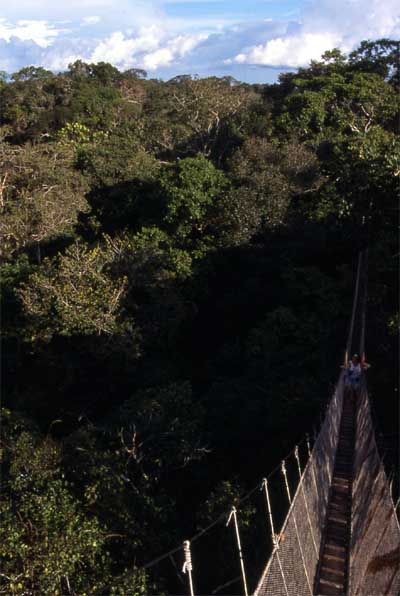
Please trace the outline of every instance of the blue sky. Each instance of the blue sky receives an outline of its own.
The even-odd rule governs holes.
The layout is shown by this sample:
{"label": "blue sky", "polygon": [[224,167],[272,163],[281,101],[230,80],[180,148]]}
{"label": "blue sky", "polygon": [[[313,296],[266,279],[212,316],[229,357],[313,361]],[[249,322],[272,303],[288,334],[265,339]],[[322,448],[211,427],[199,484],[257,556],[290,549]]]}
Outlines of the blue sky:
{"label": "blue sky", "polygon": [[206,1],[186,1],[176,2],[172,1],[166,4],[166,13],[171,17],[194,19],[204,19],[211,18],[220,19],[224,24],[230,19],[234,22],[242,22],[265,19],[266,15],[270,18],[285,18],[289,16],[299,16],[300,12],[300,2],[297,0],[263,0],[251,0],[247,1],[239,0],[233,0],[229,2],[225,0]]}
{"label": "blue sky", "polygon": [[383,37],[400,38],[400,6],[397,0],[44,0],[0,0],[0,70],[13,72],[26,65],[41,65],[56,71],[64,70],[69,63],[79,58],[89,62],[108,61],[122,69],[143,68],[153,77],[168,78],[181,74],[231,76],[251,82],[270,82],[276,80],[280,72],[306,65],[313,59],[318,59],[327,48],[340,47],[345,53],[357,46],[361,40]]}

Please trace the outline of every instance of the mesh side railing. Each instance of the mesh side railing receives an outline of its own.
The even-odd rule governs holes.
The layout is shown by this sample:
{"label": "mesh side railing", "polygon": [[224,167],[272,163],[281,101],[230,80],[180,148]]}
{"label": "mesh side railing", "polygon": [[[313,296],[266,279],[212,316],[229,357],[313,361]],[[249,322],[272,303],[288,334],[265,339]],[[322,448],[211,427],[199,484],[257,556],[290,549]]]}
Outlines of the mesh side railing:
{"label": "mesh side railing", "polygon": [[343,375],[341,375],[334,394],[327,409],[325,419],[299,483],[295,495],[281,531],[278,542],[269,560],[255,592],[253,596],[305,596],[313,593],[313,586],[319,558],[319,552],[325,519],[339,433],[343,402]]}
{"label": "mesh side railing", "polygon": [[390,490],[389,483],[377,448],[369,398],[365,385],[360,394],[357,411],[357,421],[352,493],[352,520],[350,554],[349,592],[350,596],[398,596],[400,592],[400,529]]}

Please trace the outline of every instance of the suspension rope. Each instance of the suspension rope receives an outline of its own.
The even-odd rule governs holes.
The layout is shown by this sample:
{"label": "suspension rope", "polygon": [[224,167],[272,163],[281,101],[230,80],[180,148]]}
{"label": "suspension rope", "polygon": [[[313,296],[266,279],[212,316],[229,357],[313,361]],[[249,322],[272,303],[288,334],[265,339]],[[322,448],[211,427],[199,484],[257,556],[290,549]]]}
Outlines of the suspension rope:
{"label": "suspension rope", "polygon": [[[207,533],[213,528],[224,521],[228,512],[224,512],[207,526],[193,536],[190,540],[191,544],[202,537],[203,535]],[[166,559],[172,556],[182,550],[182,546],[177,546],[142,566],[142,569],[149,569]],[[252,495],[261,489],[259,483],[241,498],[237,502],[238,505],[242,504],[252,497]],[[307,444],[308,453],[312,458],[312,452],[309,441],[309,437],[307,434],[299,441],[298,446],[302,445],[303,443]],[[261,486],[264,486],[264,481],[265,480],[270,478],[277,473],[282,466],[279,462],[270,472],[268,475],[262,482]],[[293,448],[283,459],[284,462],[291,457],[294,452]],[[317,430],[313,426],[314,442],[316,442],[317,438]],[[312,465],[313,478],[316,486],[316,480],[314,466]],[[286,580],[283,578],[284,584]],[[279,563],[281,567],[280,560]]]}
{"label": "suspension rope", "polygon": [[[192,544],[213,528],[224,521],[228,512],[224,512],[207,526],[197,533],[190,539],[190,543]],[[143,569],[149,569],[182,550],[182,546],[177,546],[142,566]],[[252,497],[252,495],[261,489],[259,483],[241,498],[237,502],[238,505],[242,504]],[[312,457],[312,452],[309,441],[309,436],[305,435],[299,442],[297,448],[304,443],[307,443],[308,455]],[[270,472],[266,478],[269,479],[282,468],[282,464],[278,463]],[[283,458],[283,462],[290,458],[294,452],[294,448]],[[317,430],[313,426],[314,444],[317,440]],[[316,480],[314,466],[312,465],[313,478],[316,486]],[[264,486],[264,480],[263,480],[261,486]],[[285,582],[284,577],[283,580]]]}
{"label": "suspension rope", "polygon": [[223,584],[216,587],[211,593],[212,595],[215,594],[216,594],[221,590],[234,584],[235,583],[236,583],[243,577],[240,575],[235,578]]}
{"label": "suspension rope", "polygon": [[152,567],[158,563],[175,554],[180,551],[181,551],[182,547],[178,546],[155,559],[151,561],[143,566],[143,569],[147,569]]}
{"label": "suspension rope", "polygon": [[[310,581],[306,565],[302,546],[298,529],[296,518],[293,510],[292,509],[293,520],[301,556],[304,570],[307,582],[310,592],[311,596],[313,596],[313,590]],[[290,507],[292,505],[292,501],[291,497],[290,490],[287,478],[287,473],[285,463],[283,460],[281,465],[285,483],[287,493]]]}
{"label": "suspension rope", "polygon": [[365,360],[365,343],[366,321],[366,311],[368,295],[368,249],[365,249],[364,254],[363,277],[363,293],[361,303],[361,328],[360,339],[359,352],[362,359]]}
{"label": "suspension rope", "polygon": [[188,577],[189,584],[190,596],[194,596],[194,592],[192,576],[192,572],[193,568],[192,564],[190,548],[190,541],[186,540],[183,544],[184,554],[185,559],[183,567],[183,573],[187,573]]}
{"label": "suspension rope", "polygon": [[288,588],[287,586],[285,577],[279,553],[279,543],[275,533],[270,500],[268,488],[268,481],[264,477],[262,487],[265,491],[268,513],[270,524],[272,541],[274,548],[272,555],[275,553],[276,555],[283,583],[285,590],[287,596],[289,596]]}
{"label": "suspension rope", "polygon": [[[283,475],[289,504],[289,510],[286,520],[291,516],[294,524],[298,546],[305,576],[311,596],[313,592],[309,574],[313,572],[307,568],[304,552],[304,543],[302,543],[296,518],[300,519],[304,515],[297,515],[296,500],[301,489],[302,492],[315,553],[318,557],[318,547],[315,536],[315,529],[312,524],[309,506],[303,481],[305,472],[301,467],[298,445],[275,467],[266,478],[262,480],[261,488],[265,493],[273,548],[272,556],[276,556],[279,567],[276,571],[278,578],[280,573],[286,596],[290,596],[279,552],[284,552],[284,545],[280,547],[280,536],[275,533],[268,482],[280,467]],[[358,254],[357,273],[354,291],[352,310],[346,346],[346,361],[354,343],[359,339],[359,350],[361,358],[365,357],[366,308],[368,297],[368,248]],[[193,568],[190,549],[190,545],[224,520],[226,520],[226,511],[192,537],[191,541],[187,540],[183,543],[184,559],[183,572],[188,575],[190,596],[194,596],[192,573]],[[228,527],[233,521],[241,569],[241,575],[245,596],[249,596],[236,507],[232,506],[226,525]],[[308,456],[306,467],[310,465],[313,478],[313,483],[318,493],[318,487],[315,472],[314,458],[323,441],[319,433],[318,438],[315,431],[313,448],[311,449],[309,435],[305,437]],[[300,486],[297,487],[296,494],[292,497],[285,462],[293,453],[296,460]],[[182,547],[178,547],[145,565],[143,569],[148,569],[168,557],[180,551]],[[325,413],[329,417],[335,409],[335,404],[340,403],[340,395],[336,390],[330,401]],[[235,504],[243,503],[252,497],[255,492],[260,490],[259,484],[240,499]],[[240,576],[218,587],[214,593],[239,580]],[[383,539],[388,527],[388,523],[382,530],[381,536],[375,551]],[[392,508],[397,520],[396,512],[397,504]],[[360,333],[359,337],[355,338],[355,329]],[[388,490],[391,495],[391,488],[388,484]],[[302,574],[299,565],[298,572]],[[329,427],[329,422],[324,428]],[[306,542],[306,554],[308,546]]]}
{"label": "suspension rope", "polygon": [[[318,486],[316,477],[315,472],[314,464],[313,451],[311,451],[310,446],[308,435],[307,436],[307,441],[306,439],[308,453],[309,455],[308,466],[309,464],[311,468],[311,472],[313,480],[315,490],[315,494],[318,494]],[[315,440],[314,445],[315,447],[316,442]]]}
{"label": "suspension rope", "polygon": [[309,458],[311,457],[311,454],[310,439],[308,432],[306,435],[306,442],[307,450]]}
{"label": "suspension rope", "polygon": [[[222,513],[213,521],[207,526],[190,538],[190,543],[192,544],[217,525],[225,521],[229,512],[226,511]],[[142,569],[149,569],[171,556],[182,550],[182,546],[178,546],[143,565]],[[260,487],[260,482],[257,485],[237,501],[237,505],[241,505],[249,499],[250,499],[253,494],[259,491]],[[279,463],[271,470],[267,477],[268,479],[278,472],[281,467],[281,463]],[[284,461],[290,458],[293,452],[293,449],[285,456]],[[303,437],[298,445],[302,445],[305,441],[306,437]]]}
{"label": "suspension rope", "polygon": [[318,550],[315,539],[309,510],[305,492],[304,488],[304,484],[302,476],[301,466],[299,457],[298,446],[296,446],[294,452],[297,463],[299,475],[299,484],[301,484],[302,494],[303,492],[303,497],[306,509],[308,521],[309,523],[311,535],[314,547],[315,552],[318,556]]}
{"label": "suspension rope", "polygon": [[232,519],[234,520],[235,531],[236,535],[238,549],[241,569],[243,584],[245,596],[248,596],[248,591],[244,563],[241,544],[240,536],[237,518],[237,512],[236,507],[233,506],[231,512],[227,521],[226,526],[230,526],[229,525]]}
{"label": "suspension rope", "polygon": [[358,256],[358,260],[356,281],[353,299],[352,313],[349,328],[346,346],[346,355],[345,357],[346,365],[348,360],[349,354],[351,350],[353,337],[354,327],[357,306],[358,302],[359,290],[360,279],[362,260],[362,252],[360,252]]}

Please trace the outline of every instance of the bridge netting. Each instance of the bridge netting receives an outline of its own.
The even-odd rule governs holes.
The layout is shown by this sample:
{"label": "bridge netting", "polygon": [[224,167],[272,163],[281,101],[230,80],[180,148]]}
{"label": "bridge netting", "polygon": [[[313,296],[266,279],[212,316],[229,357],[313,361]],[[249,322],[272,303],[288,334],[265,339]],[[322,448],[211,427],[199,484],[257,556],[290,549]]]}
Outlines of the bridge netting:
{"label": "bridge netting", "polygon": [[344,391],[344,378],[343,373],[340,377],[333,396],[331,400],[322,426],[298,485],[295,495],[281,531],[276,539],[273,552],[254,594],[258,596],[300,596],[314,593],[314,581],[318,564],[320,547],[327,509],[329,494],[339,433]]}
{"label": "bridge netting", "polygon": [[[400,596],[400,527],[387,476],[377,447],[369,397],[364,381],[357,405],[355,451],[353,466],[351,534],[349,553],[349,583],[347,595],[352,596]],[[344,393],[344,381],[341,375],[333,397],[327,410],[326,417],[302,475],[290,508],[281,530],[276,539],[275,546],[253,596],[300,596],[313,595],[323,534],[338,438]]]}
{"label": "bridge netting", "polygon": [[[339,439],[347,388],[345,381],[346,374],[343,369],[326,410],[325,418],[311,450],[308,443],[308,460],[302,472],[297,447],[294,452],[300,473],[298,484],[293,496],[286,475],[285,462],[289,456],[282,462],[282,470],[290,507],[281,529],[276,533],[273,517],[275,493],[269,490],[269,479],[277,472],[277,468],[258,486],[241,499],[242,503],[261,488],[265,490],[273,546],[272,553],[265,553],[265,558],[269,557],[252,596],[317,596],[316,588],[325,537],[326,522]],[[345,549],[347,564],[346,596],[400,596],[400,527],[388,480],[375,438],[375,429],[365,377],[363,373],[360,389],[357,393],[355,425],[354,454],[350,461],[352,468],[350,526],[350,537]],[[357,344],[360,355],[364,355],[367,294],[367,250],[359,254],[354,297],[346,348],[346,363],[352,347]],[[243,561],[235,506],[227,517],[224,513],[191,539],[192,544],[221,523],[231,520],[234,512],[241,570],[241,575],[219,586],[212,594],[241,581],[244,589],[234,593],[249,595]],[[195,596],[196,592],[192,579],[192,563],[190,553],[190,541],[185,541],[184,548],[186,558],[184,568],[188,571],[190,596]],[[179,552],[182,547],[177,547],[146,565],[148,569]],[[195,543],[195,557],[199,553]]]}
{"label": "bridge netting", "polygon": [[[350,540],[348,552],[347,596],[400,596],[400,527],[387,476],[375,439],[375,431],[365,376],[363,376],[356,406],[355,443],[352,471],[351,520]],[[280,533],[275,540],[274,548],[253,596],[303,596],[315,594],[315,586],[320,556],[324,539],[324,531],[332,477],[339,437],[339,431],[344,399],[344,375],[342,372],[326,414],[325,419],[299,483],[296,493]],[[353,344],[358,346],[360,355],[364,356],[366,323],[368,250],[359,253],[353,304],[346,347],[346,362]]]}
{"label": "bridge netting", "polygon": [[357,412],[357,419],[353,471],[350,557],[349,592],[350,596],[370,596],[389,595],[398,596],[400,592],[400,528],[388,481],[383,463],[380,457],[376,442],[370,402],[365,384],[361,391]]}

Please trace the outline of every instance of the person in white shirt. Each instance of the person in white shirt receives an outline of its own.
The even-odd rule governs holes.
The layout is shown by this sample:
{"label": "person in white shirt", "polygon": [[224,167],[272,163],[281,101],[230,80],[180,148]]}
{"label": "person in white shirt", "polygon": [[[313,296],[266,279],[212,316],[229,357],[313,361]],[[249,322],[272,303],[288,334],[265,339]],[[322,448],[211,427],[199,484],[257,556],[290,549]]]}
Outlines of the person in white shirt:
{"label": "person in white shirt", "polygon": [[357,354],[354,354],[351,360],[348,364],[345,377],[345,385],[350,386],[355,389],[359,387],[361,376],[361,365],[359,357]]}
{"label": "person in white shirt", "polygon": [[349,387],[356,391],[357,391],[360,385],[361,378],[361,374],[362,370],[369,369],[370,365],[366,363],[364,356],[361,362],[358,354],[354,354],[350,362],[349,362],[342,367],[346,369],[346,372],[344,381],[346,387]]}

